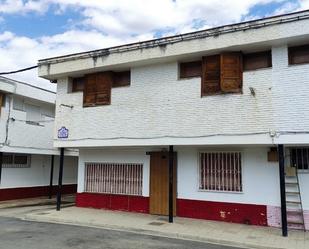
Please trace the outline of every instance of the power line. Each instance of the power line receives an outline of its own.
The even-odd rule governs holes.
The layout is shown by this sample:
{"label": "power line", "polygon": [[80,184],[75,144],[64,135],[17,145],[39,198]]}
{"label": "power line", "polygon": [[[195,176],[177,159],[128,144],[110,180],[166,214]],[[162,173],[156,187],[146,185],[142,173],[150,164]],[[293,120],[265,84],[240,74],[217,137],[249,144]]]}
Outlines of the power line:
{"label": "power line", "polygon": [[4,72],[0,72],[0,75],[5,75],[17,73],[26,71],[34,69],[38,67],[38,65],[34,66],[26,68],[21,69],[14,71]]}

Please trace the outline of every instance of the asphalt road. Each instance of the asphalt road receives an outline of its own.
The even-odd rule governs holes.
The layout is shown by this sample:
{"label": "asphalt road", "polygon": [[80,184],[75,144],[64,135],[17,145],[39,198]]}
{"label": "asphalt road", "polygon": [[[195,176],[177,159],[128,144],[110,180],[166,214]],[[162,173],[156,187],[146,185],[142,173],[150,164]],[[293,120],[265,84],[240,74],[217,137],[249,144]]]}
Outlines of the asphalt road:
{"label": "asphalt road", "polygon": [[202,249],[237,249],[235,248],[198,242],[160,237],[136,234],[134,233],[84,227],[58,224],[33,222],[25,221],[19,219],[6,217],[0,217],[0,249],[79,249],[106,249],[110,248],[121,249],[138,249],[142,248],[153,249],[165,248],[172,249],[183,249],[187,248]]}

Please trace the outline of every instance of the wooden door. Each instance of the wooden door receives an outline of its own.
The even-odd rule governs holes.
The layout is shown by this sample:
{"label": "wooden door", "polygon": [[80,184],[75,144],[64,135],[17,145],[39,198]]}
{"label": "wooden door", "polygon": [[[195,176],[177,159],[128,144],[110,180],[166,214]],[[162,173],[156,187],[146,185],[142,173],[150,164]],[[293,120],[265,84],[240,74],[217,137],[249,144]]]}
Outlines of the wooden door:
{"label": "wooden door", "polygon": [[[150,155],[150,214],[164,215],[168,215],[169,197],[169,161],[168,152],[152,152]],[[177,159],[177,155],[178,154],[174,153],[174,161],[173,184],[173,211],[174,217],[176,214],[176,195],[177,191],[176,189],[177,185],[176,182],[177,176],[176,171]]]}

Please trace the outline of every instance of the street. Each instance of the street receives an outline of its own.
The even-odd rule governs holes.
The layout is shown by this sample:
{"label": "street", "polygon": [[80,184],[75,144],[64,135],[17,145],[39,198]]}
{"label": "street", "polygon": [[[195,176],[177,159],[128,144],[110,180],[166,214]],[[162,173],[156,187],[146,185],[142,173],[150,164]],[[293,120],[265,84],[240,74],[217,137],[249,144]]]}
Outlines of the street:
{"label": "street", "polygon": [[192,241],[144,235],[133,233],[118,231],[67,225],[47,223],[31,222],[9,217],[0,217],[0,249],[7,249],[67,249],[71,248],[78,249],[101,249],[114,248],[118,249],[141,248],[152,248],[156,249],[163,248],[175,248],[180,249],[191,248],[200,249],[198,248],[209,249],[237,249],[235,248],[215,245]]}

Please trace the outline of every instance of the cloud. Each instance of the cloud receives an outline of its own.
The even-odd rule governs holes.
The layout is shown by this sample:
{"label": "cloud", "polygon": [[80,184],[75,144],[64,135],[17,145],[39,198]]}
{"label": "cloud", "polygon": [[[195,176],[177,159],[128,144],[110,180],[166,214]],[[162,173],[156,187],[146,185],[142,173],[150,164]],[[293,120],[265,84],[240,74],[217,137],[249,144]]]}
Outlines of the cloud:
{"label": "cloud", "polygon": [[0,0],[0,13],[8,14],[17,13],[21,13],[19,14],[30,12],[45,13],[48,9],[49,5],[49,1],[48,0],[36,1],[10,0]]}
{"label": "cloud", "polygon": [[[20,36],[9,30],[0,33],[0,58],[7,58],[1,62],[0,71],[12,70],[35,65],[38,59],[102,48],[169,35],[187,32],[240,21],[252,19],[255,15],[249,12],[255,5],[266,5],[272,3],[282,3],[276,13],[284,13],[291,10],[309,8],[309,0],[290,1],[282,0],[227,0],[223,1],[211,0],[136,0],[52,0],[0,0],[0,21],[6,15],[20,15],[37,13],[43,15],[50,11],[57,15],[65,15],[68,10],[75,11],[81,18],[66,21],[72,25],[63,33],[32,38]],[[23,73],[9,76],[17,79],[27,81],[34,84],[42,84],[50,88],[50,85],[37,77],[37,72],[35,70]]]}

